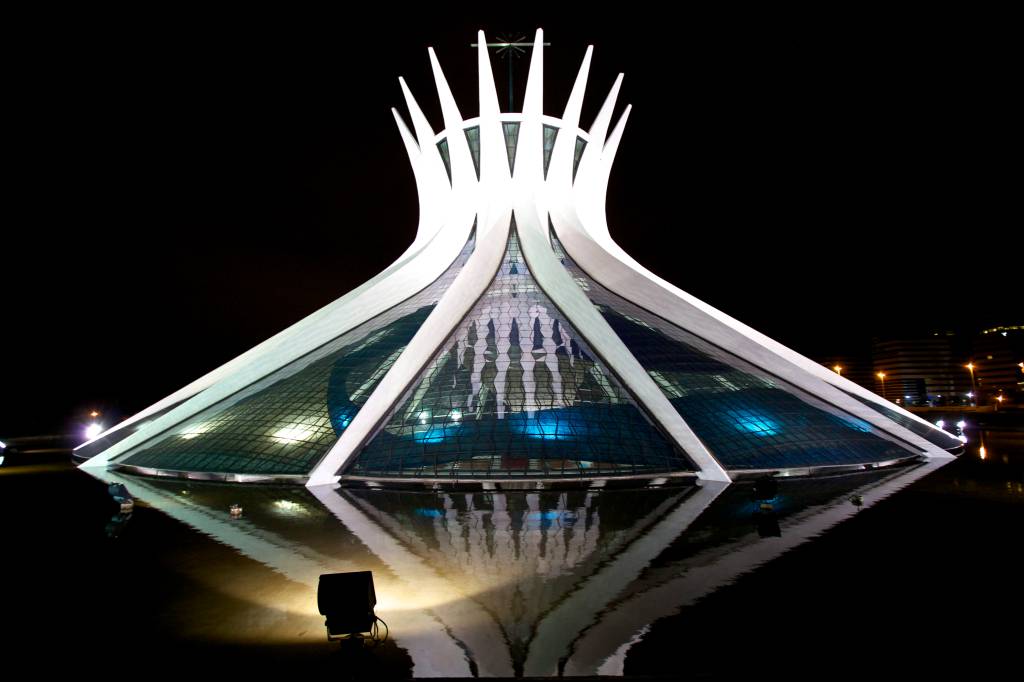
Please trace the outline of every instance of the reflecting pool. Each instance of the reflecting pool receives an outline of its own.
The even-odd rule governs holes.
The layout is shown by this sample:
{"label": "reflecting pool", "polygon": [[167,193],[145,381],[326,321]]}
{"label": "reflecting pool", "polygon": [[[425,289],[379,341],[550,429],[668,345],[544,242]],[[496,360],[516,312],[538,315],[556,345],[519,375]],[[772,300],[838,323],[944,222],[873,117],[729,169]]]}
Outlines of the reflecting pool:
{"label": "reflecting pool", "polygon": [[[1001,626],[985,617],[1022,603],[1005,576],[1020,539],[1011,536],[1024,502],[1020,434],[986,434],[987,458],[969,452],[959,459],[833,477],[778,479],[772,484],[692,485],[667,482],[641,488],[491,491],[361,489],[234,485],[104,474],[108,483],[122,483],[136,499],[135,510],[121,514],[102,483],[66,466],[3,471],[0,479],[6,526],[5,590],[22,595],[4,637],[30,651],[67,651],[68,663],[80,656],[187,671],[208,664],[260,669],[317,667],[352,677],[469,677],[670,675],[682,670],[712,674],[741,667],[758,669],[850,655],[850,651],[964,638],[964,631],[992,628],[985,641],[999,643]],[[373,570],[379,615],[389,626],[388,642],[353,654],[327,643],[315,591],[321,573]],[[54,623],[69,623],[79,634],[54,643]],[[916,669],[922,661],[905,654],[902,662]]]}

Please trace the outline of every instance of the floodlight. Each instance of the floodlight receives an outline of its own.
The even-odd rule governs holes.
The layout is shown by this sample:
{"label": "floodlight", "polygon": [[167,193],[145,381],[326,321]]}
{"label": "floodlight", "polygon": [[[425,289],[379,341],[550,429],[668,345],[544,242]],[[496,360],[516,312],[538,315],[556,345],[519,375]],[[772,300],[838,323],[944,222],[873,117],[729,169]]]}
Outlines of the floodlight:
{"label": "floodlight", "polygon": [[319,613],[326,617],[325,623],[329,640],[346,639],[372,631],[377,619],[374,610],[376,599],[371,570],[344,573],[324,574],[320,576],[317,596]]}

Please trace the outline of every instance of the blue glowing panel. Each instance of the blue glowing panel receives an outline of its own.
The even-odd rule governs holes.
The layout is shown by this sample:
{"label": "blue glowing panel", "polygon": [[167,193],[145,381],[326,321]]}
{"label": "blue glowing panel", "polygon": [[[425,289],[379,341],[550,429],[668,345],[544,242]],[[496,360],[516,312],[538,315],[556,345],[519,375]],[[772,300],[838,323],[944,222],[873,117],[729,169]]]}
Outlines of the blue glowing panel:
{"label": "blue glowing panel", "polygon": [[458,258],[441,277],[420,293],[207,409],[126,453],[116,463],[163,470],[275,475],[307,475],[345,429],[437,303],[473,250],[474,239],[472,235]]}
{"label": "blue glowing panel", "polygon": [[742,432],[752,434],[758,436],[773,436],[779,434],[779,429],[777,423],[765,416],[749,410],[737,410],[730,415],[736,428]]}
{"label": "blue glowing panel", "polygon": [[771,469],[878,462],[915,456],[919,452],[860,419],[814,397],[628,301],[595,282],[570,259],[551,230],[552,247],[569,272],[709,451],[727,469]]}
{"label": "blue glowing panel", "polygon": [[655,428],[622,387],[618,380],[604,367],[535,282],[521,254],[513,223],[506,253],[495,280],[406,393],[369,442],[345,470],[344,474],[422,477],[485,477],[615,475],[693,470],[692,464]]}

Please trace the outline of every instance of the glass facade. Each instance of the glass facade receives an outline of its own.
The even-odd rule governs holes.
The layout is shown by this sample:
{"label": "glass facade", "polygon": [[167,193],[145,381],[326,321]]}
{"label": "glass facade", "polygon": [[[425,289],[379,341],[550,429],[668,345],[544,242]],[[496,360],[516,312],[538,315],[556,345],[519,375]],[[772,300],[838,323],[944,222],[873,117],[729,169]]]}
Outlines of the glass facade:
{"label": "glass facade", "polygon": [[477,179],[480,180],[480,131],[478,126],[468,128],[464,130],[476,173]]}
{"label": "glass facade", "polygon": [[502,125],[507,151],[510,173],[514,173],[514,164],[517,144],[520,126],[519,122],[504,122]]}
{"label": "glass facade", "polygon": [[554,145],[559,129],[548,125],[543,125],[543,165],[544,177],[546,178]]}
{"label": "glass facade", "polygon": [[491,285],[455,330],[376,433],[344,473],[356,475],[434,477],[546,477],[635,474],[693,470],[693,465],[653,426],[609,370],[605,368],[534,281],[521,254],[514,222],[500,270]]}
{"label": "glass facade", "polygon": [[766,469],[858,464],[909,457],[919,453],[865,422],[806,393],[624,299],[593,281],[567,256],[552,229],[552,245],[565,267],[698,437],[725,469]]}
{"label": "glass facade", "polygon": [[424,321],[471,254],[475,241],[475,229],[460,255],[442,276],[415,296],[350,331],[125,454],[116,463],[163,470],[272,475],[306,475],[342,433]]}
{"label": "glass facade", "polygon": [[931,443],[945,450],[953,450],[963,447],[963,443],[953,435],[921,423],[894,410],[865,399],[854,394],[843,391],[852,398],[883,415]]}
{"label": "glass facade", "polygon": [[586,140],[579,137],[577,137],[574,154],[573,170],[572,177],[574,182],[581,158],[587,144]]}
{"label": "glass facade", "polygon": [[[88,444],[75,449],[74,456],[80,459],[87,459],[97,455],[124,439],[145,428],[153,422],[180,405],[195,395],[177,401],[130,425],[121,428]],[[201,391],[194,394],[199,395]]]}
{"label": "glass facade", "polygon": [[447,138],[437,143],[438,149],[443,161],[450,183],[452,182],[452,178],[449,148]]}

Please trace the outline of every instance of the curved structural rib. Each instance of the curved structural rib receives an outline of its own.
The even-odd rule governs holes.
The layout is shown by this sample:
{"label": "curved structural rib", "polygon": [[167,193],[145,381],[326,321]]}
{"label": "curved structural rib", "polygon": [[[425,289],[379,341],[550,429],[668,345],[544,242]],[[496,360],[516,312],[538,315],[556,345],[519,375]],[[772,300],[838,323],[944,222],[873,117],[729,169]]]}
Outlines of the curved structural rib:
{"label": "curved structural rib", "polygon": [[[414,472],[400,460],[391,469],[421,480],[541,480],[553,476],[585,480],[629,473],[622,462],[608,462],[610,450],[628,461],[632,437],[643,431],[687,465],[668,473],[726,482],[735,474],[872,466],[925,456],[945,457],[956,441],[905,411],[846,381],[649,273],[611,240],[604,211],[608,179],[631,107],[612,123],[623,75],[618,77],[588,132],[579,125],[592,54],[588,47],[561,119],[543,114],[543,32],[537,30],[522,113],[501,112],[484,34],[478,33],[479,116],[463,119],[434,50],[427,50],[445,126],[435,133],[404,79],[399,79],[410,122],[392,110],[415,177],[421,212],[415,240],[394,264],[364,285],[81,447],[88,468],[115,466],[154,474],[210,477],[241,481],[288,477],[314,486],[334,483],[366,469],[359,457],[379,442],[404,442],[398,459],[419,448],[416,461],[433,463]],[[542,439],[517,460],[511,440],[498,469],[481,468],[471,452],[447,461],[436,444],[470,422],[505,420],[503,429],[462,429],[466,433],[490,433],[490,450],[502,450],[493,434],[514,434],[508,423],[526,424],[515,437]],[[445,362],[455,383],[468,376],[469,395],[451,391],[443,414],[411,409],[437,379]],[[608,428],[590,428],[584,420],[610,401],[646,424],[608,443]],[[529,280],[532,293],[516,302],[518,282]],[[401,314],[406,336],[396,335],[393,321]],[[233,428],[231,456],[219,451]],[[257,425],[241,434],[242,415]],[[288,455],[306,446],[302,459]]]}

